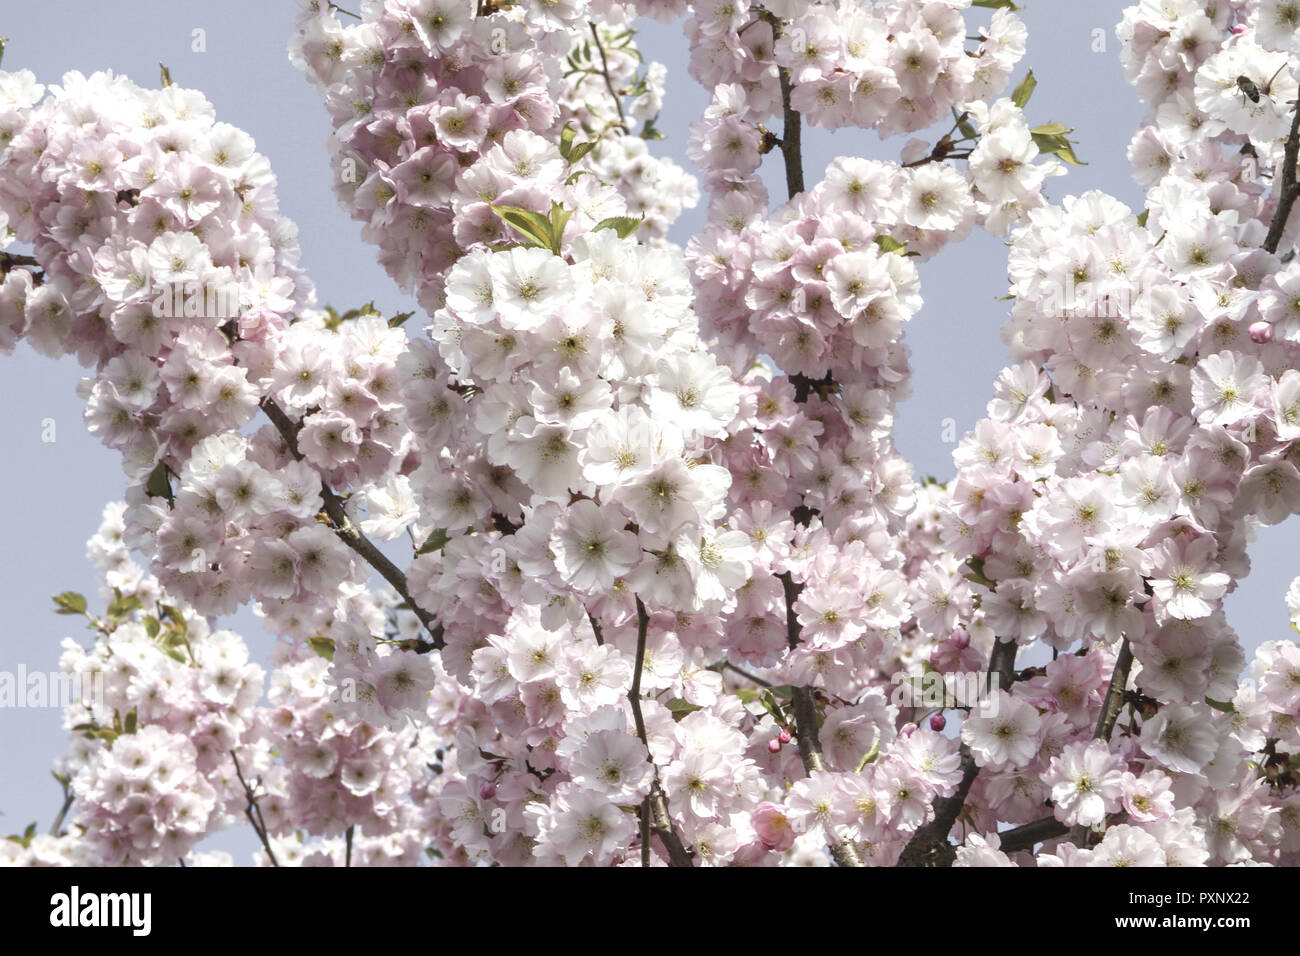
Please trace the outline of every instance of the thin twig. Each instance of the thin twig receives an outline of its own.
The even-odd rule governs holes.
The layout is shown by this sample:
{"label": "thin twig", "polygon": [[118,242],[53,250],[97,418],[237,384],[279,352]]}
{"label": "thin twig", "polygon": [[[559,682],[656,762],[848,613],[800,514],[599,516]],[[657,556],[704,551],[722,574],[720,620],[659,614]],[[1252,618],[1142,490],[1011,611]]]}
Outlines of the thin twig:
{"label": "thin twig", "polygon": [[[443,627],[432,615],[417,604],[411,595],[406,577],[353,523],[347,515],[341,500],[322,478],[321,491],[325,511],[338,537],[389,582],[419,619],[430,635],[430,640],[417,642],[415,648],[420,654],[445,647]],[[303,460],[296,441],[300,424],[293,422],[281,407],[268,396],[259,403],[261,408],[280,433],[295,459]]]}
{"label": "thin twig", "polygon": [[[648,613],[641,599],[637,597],[638,634],[632,686],[629,692],[637,734],[647,751],[647,760],[652,763],[653,775],[650,794],[646,797],[645,812],[653,813],[653,827],[669,856],[671,867],[690,867],[694,865],[693,857],[685,848],[672,823],[666,800],[659,785],[658,772],[649,749],[648,738],[641,706],[640,689],[646,646],[649,618]],[[646,857],[647,851],[643,849],[643,862],[648,863]]]}
{"label": "thin twig", "polygon": [[[795,726],[795,735],[802,763],[808,775],[826,770],[818,730],[819,724],[814,693],[810,687],[793,687],[791,693],[791,705]],[[786,609],[787,641],[792,652],[800,644],[801,627],[793,606],[803,586],[794,583],[790,572],[786,571],[778,575],[783,587]],[[832,856],[839,867],[859,867],[863,865],[856,849],[850,841],[841,839],[827,828]]]}
{"label": "thin twig", "polygon": [[767,688],[771,688],[775,685],[771,682],[749,672],[741,668],[729,661],[724,661],[720,663],[721,669],[729,670],[761,687]]}
{"label": "thin twig", "polygon": [[352,855],[355,824],[348,827],[345,833],[345,867],[352,867]]}
{"label": "thin twig", "polygon": [[237,776],[244,790],[248,803],[245,809],[245,813],[250,823],[259,837],[273,867],[279,867],[278,862],[271,847],[264,820],[252,788],[242,774],[236,754],[232,749],[230,752]]}
{"label": "thin twig", "polygon": [[64,800],[60,809],[48,833],[53,836],[58,836],[60,830],[68,812],[75,801],[75,793],[70,789],[69,785],[60,781],[63,790]]}
{"label": "thin twig", "polygon": [[615,104],[619,118],[619,125],[625,133],[629,132],[620,97],[614,87],[605,52],[599,36],[596,24],[589,21],[590,30],[601,61],[602,69],[601,71],[607,88]]}

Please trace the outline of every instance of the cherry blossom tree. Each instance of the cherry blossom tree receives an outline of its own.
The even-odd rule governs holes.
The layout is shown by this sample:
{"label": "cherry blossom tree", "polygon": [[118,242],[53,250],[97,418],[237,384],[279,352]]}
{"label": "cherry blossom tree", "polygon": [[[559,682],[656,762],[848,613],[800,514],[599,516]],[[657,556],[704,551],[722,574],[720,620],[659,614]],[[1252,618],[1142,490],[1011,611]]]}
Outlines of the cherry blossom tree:
{"label": "cherry blossom tree", "polygon": [[[289,54],[326,104],[337,197],[419,315],[321,307],[299,261],[295,226],[278,214],[273,173],[250,139],[194,90],[73,72],[47,88],[31,72],[0,73],[0,347],[79,357],[88,429],[121,455],[126,485],[87,548],[104,584],[99,605],[69,591],[55,605],[88,621],[91,645],[65,640],[62,668],[94,689],[64,714],[71,745],[56,767],[66,801],[50,833],[0,843],[5,862],[162,865],[230,862],[199,844],[219,829],[248,822],[265,865],[324,864],[1035,866],[1294,864],[1300,851],[1300,796],[1288,762],[1300,745],[1300,650],[1289,638],[1263,642],[1249,663],[1221,603],[1245,573],[1252,531],[1300,511],[1300,182],[1300,9],[1293,0],[1142,0],[1119,23],[1125,71],[1149,110],[1128,151],[1147,204],[1137,211],[1098,191],[1051,202],[1044,189],[1078,162],[1066,125],[1034,114],[1024,26],[1007,0],[369,0],[357,11],[303,0]],[[923,304],[916,264],[977,229],[1008,238],[1007,359],[982,420],[957,445],[951,482],[917,481],[892,441],[896,405],[910,384],[904,328]],[[692,76],[713,93],[687,145],[702,181],[654,152],[666,72],[638,52],[634,18],[684,19]],[[896,163],[842,156],[809,185],[800,156],[803,124],[902,138]],[[246,605],[278,639],[267,672],[217,619]],[[700,201],[709,221],[683,248],[666,239],[672,221]],[[770,197],[756,172],[762,162],[782,163],[788,194]],[[1286,598],[1300,621],[1300,578]]]}

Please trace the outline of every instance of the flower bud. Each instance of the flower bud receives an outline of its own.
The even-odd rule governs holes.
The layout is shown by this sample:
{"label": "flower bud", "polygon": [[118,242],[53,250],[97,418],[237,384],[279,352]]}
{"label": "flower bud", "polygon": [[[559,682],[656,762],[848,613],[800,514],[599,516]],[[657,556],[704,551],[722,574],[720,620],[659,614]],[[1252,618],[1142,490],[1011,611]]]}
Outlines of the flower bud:
{"label": "flower bud", "polygon": [[1248,332],[1250,339],[1256,344],[1262,345],[1271,342],[1273,338],[1273,328],[1270,323],[1263,321],[1258,321],[1250,325]]}
{"label": "flower bud", "polygon": [[932,715],[929,719],[929,724],[931,729],[936,732],[942,732],[946,725],[946,719],[942,713]]}

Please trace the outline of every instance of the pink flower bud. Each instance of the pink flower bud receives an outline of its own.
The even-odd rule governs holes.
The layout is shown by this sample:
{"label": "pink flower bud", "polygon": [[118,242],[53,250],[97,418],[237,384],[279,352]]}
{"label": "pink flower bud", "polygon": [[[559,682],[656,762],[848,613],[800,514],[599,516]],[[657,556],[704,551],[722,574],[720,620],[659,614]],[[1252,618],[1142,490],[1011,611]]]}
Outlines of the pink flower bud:
{"label": "pink flower bud", "polygon": [[772,754],[776,754],[780,752],[782,748],[782,741],[778,738],[772,738],[768,744],[768,749]]}
{"label": "pink flower bud", "polygon": [[1256,344],[1266,344],[1272,341],[1273,337],[1273,327],[1270,323],[1263,321],[1257,321],[1250,326],[1248,332],[1250,339]]}
{"label": "pink flower bud", "polygon": [[494,782],[489,780],[482,783],[479,788],[479,795],[482,800],[490,800],[495,796],[497,787]]}
{"label": "pink flower bud", "polygon": [[778,734],[778,738],[782,744],[789,743],[792,738],[790,732],[783,727]]}
{"label": "pink flower bud", "polygon": [[955,629],[950,637],[950,641],[957,649],[964,649],[969,646],[971,638],[969,632],[965,629],[959,627]]}
{"label": "pink flower bud", "polygon": [[929,719],[929,724],[931,729],[936,732],[942,732],[946,725],[946,719],[942,713],[932,715]]}

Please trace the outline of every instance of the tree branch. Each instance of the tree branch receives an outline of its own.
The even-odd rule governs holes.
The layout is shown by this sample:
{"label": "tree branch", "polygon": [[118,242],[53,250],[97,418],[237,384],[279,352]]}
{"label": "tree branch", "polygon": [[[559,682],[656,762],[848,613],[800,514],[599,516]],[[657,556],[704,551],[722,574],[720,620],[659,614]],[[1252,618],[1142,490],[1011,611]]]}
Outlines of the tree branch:
{"label": "tree branch", "polygon": [[[818,730],[819,724],[813,690],[809,687],[792,687],[791,706],[795,724],[795,736],[803,766],[809,775],[826,769]],[[789,648],[793,651],[800,643],[801,628],[793,606],[803,586],[794,583],[790,572],[786,571],[778,575],[783,587],[786,609],[787,639]],[[834,841],[831,846],[832,857],[839,867],[859,867],[863,865],[854,845],[849,840],[841,840],[828,830],[828,835]]]}
{"label": "tree branch", "polygon": [[[1093,739],[1109,742],[1114,725],[1122,709],[1126,687],[1133,660],[1133,654],[1128,640],[1125,636],[1122,642],[1102,706]],[[1081,847],[1085,847],[1090,827],[1077,825],[1069,830],[1071,842]]]}
{"label": "tree branch", "polygon": [[75,794],[68,783],[64,783],[62,779],[59,780],[63,790],[64,799],[60,809],[48,833],[53,836],[58,836],[60,830],[68,812],[75,801]]}
{"label": "tree branch", "polygon": [[[788,196],[792,199],[805,189],[801,150],[801,116],[791,105],[792,82],[789,69],[778,66],[778,72],[782,96],[784,128],[780,143],[784,161]],[[781,35],[780,20],[772,14],[768,13],[764,15],[772,27],[774,43]]]}
{"label": "tree branch", "polygon": [[1282,180],[1278,190],[1278,205],[1263,247],[1270,253],[1276,254],[1295,203],[1300,197],[1300,186],[1297,182],[1297,163],[1300,158],[1300,105],[1298,105],[1285,146],[1282,170]]}
{"label": "tree branch", "polygon": [[[685,848],[672,823],[665,797],[659,785],[658,772],[649,749],[648,739],[641,707],[640,687],[645,654],[649,619],[648,613],[640,598],[636,597],[638,628],[637,646],[632,685],[629,693],[637,734],[647,751],[647,760],[652,763],[653,775],[650,794],[644,800],[641,811],[647,822],[653,814],[653,827],[669,856],[670,866],[681,867],[694,867],[693,857]],[[643,864],[648,864],[648,843],[643,845],[642,856]]]}
{"label": "tree branch", "polygon": [[[957,791],[950,797],[936,799],[934,803],[934,819],[916,831],[901,854],[898,865],[902,867],[950,867],[956,859],[956,847],[949,842],[948,835],[961,813],[966,799],[979,771],[974,755],[964,743],[960,748],[963,775]],[[990,656],[987,675],[998,674],[1000,688],[1009,687],[1014,677],[1014,662],[1018,647],[1015,642],[998,640]]]}
{"label": "tree branch", "polygon": [[[416,642],[415,651],[425,653],[445,646],[442,626],[433,616],[418,605],[411,596],[405,574],[399,569],[355,526],[347,515],[341,500],[322,478],[321,491],[325,512],[339,538],[389,582],[419,619],[430,635],[431,640]],[[296,442],[301,423],[295,423],[272,398],[267,397],[258,404],[280,433],[295,459],[304,460]]]}
{"label": "tree branch", "polygon": [[1115,664],[1094,735],[1095,739],[1109,741],[1115,723],[1122,708],[1124,695],[1133,660],[1133,655],[1128,639],[1124,638]]}
{"label": "tree branch", "polygon": [[619,116],[619,125],[625,133],[629,132],[622,105],[621,100],[614,87],[604,49],[598,34],[597,25],[589,20],[589,26],[601,61],[603,78],[610,95],[614,102]]}
{"label": "tree branch", "polygon": [[242,774],[235,752],[232,748],[230,752],[237,776],[244,790],[248,803],[245,810],[246,815],[250,823],[259,837],[273,867],[279,867],[278,862],[271,847],[265,823],[255,796],[252,789]]}
{"label": "tree branch", "polygon": [[1067,834],[1068,828],[1053,817],[1045,817],[1000,834],[1000,848],[1007,853],[1031,848],[1037,843]]}

